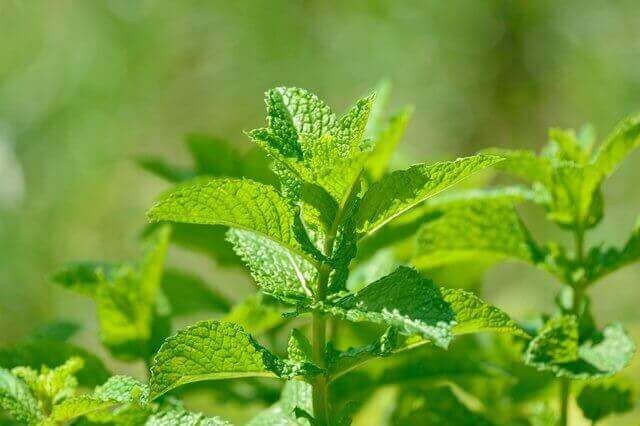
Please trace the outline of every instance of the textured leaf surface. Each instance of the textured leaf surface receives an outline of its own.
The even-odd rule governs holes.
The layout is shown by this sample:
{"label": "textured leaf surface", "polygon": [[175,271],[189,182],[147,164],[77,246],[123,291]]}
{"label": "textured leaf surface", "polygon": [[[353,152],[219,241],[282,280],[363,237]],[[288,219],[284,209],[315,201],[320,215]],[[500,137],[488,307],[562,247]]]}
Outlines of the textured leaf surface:
{"label": "textured leaf surface", "polygon": [[37,424],[43,419],[44,415],[41,410],[37,401],[23,381],[14,376],[10,371],[4,369],[0,369],[0,409],[8,413],[18,421],[27,424]]}
{"label": "textured leaf surface", "polygon": [[632,410],[634,406],[634,395],[631,387],[615,382],[603,382],[584,385],[576,400],[582,411],[585,417],[595,423],[604,418],[613,414],[621,414]]}
{"label": "textured leaf surface", "polygon": [[231,426],[232,424],[219,417],[207,417],[200,413],[189,412],[181,409],[175,409],[171,410],[165,410],[151,416],[149,418],[145,424],[145,426],[173,426],[177,425],[184,426]]}
{"label": "textured leaf surface", "polygon": [[508,196],[502,197],[475,197],[443,203],[435,203],[431,210],[436,218],[427,222],[420,228],[417,238],[416,254],[412,262],[417,268],[429,268],[451,263],[483,259],[489,263],[506,258],[512,258],[534,263],[537,259],[539,250],[526,229]]}
{"label": "textured leaf surface", "polygon": [[147,397],[148,391],[147,387],[133,378],[124,376],[113,376],[104,384],[96,388],[93,393],[72,397],[54,406],[50,418],[57,422],[65,422],[78,417],[97,411],[109,408],[118,405],[130,402],[145,402]]}
{"label": "textured leaf surface", "polygon": [[162,221],[215,225],[224,225],[249,230],[265,236],[285,246],[297,250],[301,249],[293,233],[295,213],[293,209],[277,192],[273,187],[248,180],[232,179],[210,179],[180,186],[160,199],[148,213],[149,220],[153,222]]}
{"label": "textured leaf surface", "polygon": [[539,182],[547,186],[550,184],[552,171],[552,162],[547,158],[537,156],[535,152],[529,151],[502,149],[491,149],[483,151],[484,153],[500,156],[506,160],[494,166],[498,169],[529,182]]}
{"label": "textured leaf surface", "polygon": [[265,292],[284,299],[306,297],[312,296],[310,287],[315,281],[318,272],[313,265],[302,257],[286,248],[279,245],[256,233],[235,229],[230,229],[227,235],[228,240],[232,243],[235,251],[248,266],[252,276],[261,289]]}
{"label": "textured leaf surface", "polygon": [[394,272],[367,286],[357,293],[348,295],[327,308],[330,313],[354,322],[368,321],[395,327],[405,334],[418,334],[432,341],[438,346],[447,347],[452,338],[452,330],[455,323],[455,315],[453,311],[443,299],[439,290],[433,282],[420,276],[418,272],[410,268],[400,267]]}
{"label": "textured leaf surface", "polygon": [[516,334],[525,337],[529,336],[502,311],[487,304],[471,293],[458,289],[439,288],[430,280],[421,276],[415,269],[400,266],[396,271],[367,286],[355,294],[351,294],[325,307],[326,311],[337,316],[354,322],[367,321],[395,327],[404,334],[410,335],[417,334],[438,346],[446,348],[456,334],[462,334],[488,331],[492,332]]}
{"label": "textured leaf surface", "polygon": [[478,171],[491,166],[501,161],[500,157],[485,155],[478,155],[471,157],[462,158],[449,162],[442,162],[429,165],[425,164],[414,165],[408,169],[394,172],[372,185],[363,197],[357,220],[359,233],[371,233],[395,217],[419,203],[464,179]]}
{"label": "textured leaf surface", "polygon": [[529,338],[529,335],[521,328],[503,311],[493,306],[488,304],[472,293],[461,289],[445,288],[440,289],[442,297],[454,313],[456,323],[453,328],[454,335],[483,332],[503,333],[516,335],[522,337]]}
{"label": "textured leaf surface", "polygon": [[240,326],[230,323],[222,323],[215,321],[203,321],[181,330],[175,335],[167,339],[156,355],[152,366],[150,383],[152,398],[157,397],[179,386],[194,382],[252,376],[267,377],[276,377],[279,370],[279,361],[275,356],[254,341]]}
{"label": "textured leaf surface", "polygon": [[525,362],[541,371],[551,371],[557,376],[581,379],[611,376],[624,368],[629,362],[635,352],[635,345],[621,325],[617,323],[608,326],[589,340],[579,344],[578,325],[574,316],[563,316],[549,322],[530,343],[524,355]]}
{"label": "textured leaf surface", "polygon": [[369,147],[363,140],[367,120],[374,100],[373,96],[362,99],[342,117],[338,120],[328,107],[314,95],[302,89],[281,87],[268,91],[266,97],[268,127],[251,131],[249,135],[277,164],[282,178],[285,168],[288,178],[318,185],[328,192],[337,203],[341,203],[360,174],[363,169]]}

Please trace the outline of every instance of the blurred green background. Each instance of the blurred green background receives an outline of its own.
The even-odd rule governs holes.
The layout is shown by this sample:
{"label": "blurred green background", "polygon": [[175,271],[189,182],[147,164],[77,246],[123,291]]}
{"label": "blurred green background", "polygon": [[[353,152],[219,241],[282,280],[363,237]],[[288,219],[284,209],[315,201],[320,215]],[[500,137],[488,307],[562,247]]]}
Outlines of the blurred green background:
{"label": "blurred green background", "polygon": [[[314,91],[341,112],[357,97],[371,90],[383,77],[393,81],[392,105],[414,104],[415,112],[397,162],[434,161],[469,154],[490,146],[539,149],[550,126],[575,127],[591,121],[604,137],[618,120],[640,110],[640,4],[635,0],[602,2],[577,0],[555,1],[203,1],[33,1],[1,0],[0,5],[0,345],[17,340],[36,325],[60,317],[85,323],[81,342],[99,352],[93,304],[50,284],[47,275],[63,262],[79,259],[129,260],[140,252],[139,237],[146,210],[166,184],[137,168],[134,158],[147,153],[187,162],[183,141],[186,133],[202,132],[249,144],[242,131],[261,126],[264,121],[263,91],[278,85],[295,85]],[[551,277],[522,264],[496,266],[486,277],[486,298],[521,319],[541,309],[550,310],[557,287]],[[635,153],[606,185],[607,212],[604,222],[589,235],[589,243],[623,243],[640,211],[640,154]],[[594,289],[595,312],[601,324],[620,319],[640,342],[640,265],[612,275]],[[169,262],[199,269],[226,294],[247,294],[251,288],[244,275],[221,269],[201,257],[172,249]],[[540,211],[523,212],[540,240],[558,236],[558,230],[545,224]],[[628,371],[640,380],[638,357]],[[637,414],[625,416],[629,424],[637,424]]]}

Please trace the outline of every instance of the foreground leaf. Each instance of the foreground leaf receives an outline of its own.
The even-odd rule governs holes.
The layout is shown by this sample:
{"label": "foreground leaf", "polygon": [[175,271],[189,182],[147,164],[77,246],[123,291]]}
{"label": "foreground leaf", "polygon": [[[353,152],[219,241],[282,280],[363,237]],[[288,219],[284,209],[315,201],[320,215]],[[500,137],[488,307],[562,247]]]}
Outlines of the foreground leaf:
{"label": "foreground leaf", "polygon": [[485,155],[479,155],[471,157],[461,158],[454,161],[431,164],[420,164],[412,166],[408,169],[394,172],[372,185],[363,197],[357,219],[357,226],[360,234],[372,233],[389,221],[419,203],[466,178],[476,172],[491,166],[501,161],[500,157]]}
{"label": "foreground leaf", "polygon": [[310,285],[316,281],[317,271],[312,264],[297,254],[256,233],[237,229],[230,229],[227,234],[227,238],[232,244],[235,251],[248,266],[252,276],[263,292],[284,300],[291,299],[295,300],[312,296]]}
{"label": "foreground leaf", "polygon": [[155,356],[151,370],[150,386],[152,399],[157,397],[177,387],[190,383],[208,380],[217,380],[242,377],[277,377],[280,372],[280,363],[277,357],[254,341],[240,326],[230,323],[222,323],[215,321],[203,321],[181,330],[175,335],[167,339]]}
{"label": "foreground leaf", "polygon": [[471,293],[457,289],[438,288],[431,280],[423,277],[415,270],[407,267],[400,267],[394,272],[367,286],[357,293],[348,295],[339,300],[324,307],[327,312],[353,322],[367,321],[382,324],[396,328],[402,333],[408,335],[416,334],[440,347],[446,348],[456,334],[488,331],[509,333],[524,336],[528,336],[505,313],[494,307],[488,305]]}
{"label": "foreground leaf", "polygon": [[148,217],[151,222],[167,221],[171,222],[230,226],[258,233],[296,251],[301,251],[299,244],[296,240],[293,231],[295,213],[292,207],[271,186],[244,179],[211,179],[182,185],[162,197],[148,213]]}

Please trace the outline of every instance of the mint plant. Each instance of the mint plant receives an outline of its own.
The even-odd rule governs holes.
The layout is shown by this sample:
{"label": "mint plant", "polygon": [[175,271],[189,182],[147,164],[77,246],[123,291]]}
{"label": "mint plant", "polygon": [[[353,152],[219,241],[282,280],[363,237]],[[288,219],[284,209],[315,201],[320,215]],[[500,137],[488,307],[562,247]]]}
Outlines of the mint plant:
{"label": "mint plant", "polygon": [[[151,368],[150,397],[154,399],[190,382],[247,377],[269,377],[283,379],[311,398],[311,404],[298,397],[298,402],[288,401],[286,386],[282,401],[251,424],[272,424],[275,415],[281,422],[307,421],[318,425],[339,424],[349,418],[347,412],[337,414],[330,406],[331,382],[373,359],[388,356],[428,344],[447,349],[455,335],[487,331],[529,336],[503,312],[466,291],[439,287],[410,267],[402,267],[354,292],[347,287],[351,261],[356,257],[358,243],[419,204],[478,171],[499,163],[502,157],[486,154],[433,164],[418,164],[406,169],[386,174],[386,163],[406,124],[407,111],[385,123],[368,123],[369,115],[374,115],[374,95],[361,99],[340,119],[315,95],[296,88],[276,88],[266,93],[267,126],[247,133],[271,162],[279,187],[241,177],[197,177],[164,194],[147,215],[151,222],[228,226],[227,239],[250,271],[261,292],[290,308],[287,317],[309,316],[311,321],[309,337],[298,328],[292,329],[285,358],[264,347],[237,324],[210,320],[185,328],[166,340],[156,355]],[[374,342],[361,347],[337,349],[327,334],[328,322],[371,323],[384,327]],[[166,167],[146,161],[147,168],[167,171]]]}
{"label": "mint plant", "polygon": [[[633,387],[617,374],[630,362],[636,347],[620,323],[599,327],[591,312],[589,289],[598,279],[640,259],[640,233],[636,228],[624,247],[586,246],[586,233],[603,219],[602,183],[640,142],[640,118],[627,119],[596,149],[591,128],[576,132],[554,129],[541,155],[526,151],[490,150],[473,156],[390,171],[391,158],[412,113],[408,107],[387,118],[383,111],[389,88],[382,85],[376,94],[361,99],[340,118],[316,96],[302,89],[280,87],[266,92],[267,126],[248,132],[251,148],[196,134],[186,139],[194,165],[182,168],[153,157],[139,158],[139,165],[173,185],[148,212],[149,223],[142,233],[146,250],[138,260],[86,261],[67,264],[51,276],[55,283],[95,302],[100,342],[114,359],[145,366],[146,380],[113,374],[100,358],[70,342],[80,326],[64,321],[45,324],[15,344],[0,347],[0,411],[21,424],[231,425],[227,421],[187,410],[181,400],[185,390],[211,393],[217,401],[269,406],[246,424],[347,425],[359,417],[391,425],[566,425],[571,397],[594,424],[611,415],[628,411],[634,404]],[[489,266],[512,258],[543,268],[561,283],[555,314],[520,323],[481,299],[481,278]],[[220,267],[245,271],[257,290],[247,297],[223,296],[196,274],[164,265],[171,244],[209,256]],[[574,248],[536,241],[516,209],[524,201],[545,207],[549,219],[573,236]],[[488,167],[512,174],[531,185],[444,191]],[[196,313],[211,318],[182,328],[177,325]],[[557,396],[550,398],[553,382],[560,384]]]}
{"label": "mint plant", "polygon": [[[621,122],[612,133],[596,148],[593,129],[587,125],[580,131],[553,129],[549,132],[549,142],[538,156],[534,152],[493,149],[485,152],[504,157],[506,161],[496,164],[497,169],[528,182],[530,186],[514,186],[462,192],[430,204],[422,212],[424,220],[417,219],[418,227],[413,263],[423,269],[435,269],[452,265],[473,264],[478,274],[495,262],[510,259],[523,261],[548,271],[563,285],[557,299],[558,312],[541,326],[533,329],[536,335],[525,347],[523,357],[526,364],[559,377],[559,424],[567,425],[572,383],[576,381],[587,382],[580,391],[577,401],[585,416],[595,423],[608,414],[631,409],[631,393],[627,387],[610,380],[601,385],[596,379],[612,376],[622,370],[630,361],[635,351],[635,346],[621,324],[616,323],[600,328],[592,316],[589,291],[601,278],[629,264],[640,261],[640,242],[638,228],[633,230],[626,244],[620,248],[586,244],[585,234],[602,220],[604,213],[602,185],[629,153],[640,145],[640,118],[632,117]],[[558,243],[541,244],[535,240],[516,210],[516,204],[532,202],[545,208],[548,219],[573,236],[573,248],[569,249]]]}

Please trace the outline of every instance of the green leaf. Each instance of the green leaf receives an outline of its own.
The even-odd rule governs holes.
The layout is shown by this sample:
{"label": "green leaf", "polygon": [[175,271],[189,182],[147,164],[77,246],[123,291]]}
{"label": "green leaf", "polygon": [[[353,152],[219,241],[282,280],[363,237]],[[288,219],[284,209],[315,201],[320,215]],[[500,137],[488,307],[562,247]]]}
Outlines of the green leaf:
{"label": "green leaf", "polygon": [[433,282],[420,276],[418,272],[410,268],[400,267],[394,272],[369,285],[357,293],[348,295],[332,304],[328,304],[324,307],[329,313],[354,322],[372,322],[395,327],[405,334],[419,334],[425,338],[431,340],[438,346],[447,347],[452,339],[452,330],[455,323],[455,317],[454,313],[443,299],[439,290]]}
{"label": "green leaf", "polygon": [[613,414],[621,414],[632,410],[634,406],[634,398],[633,391],[631,387],[620,383],[608,381],[586,384],[577,396],[576,400],[582,411],[585,417],[595,423],[604,418]]}
{"label": "green leaf", "polygon": [[365,132],[365,137],[369,139],[374,139],[381,133],[384,122],[384,112],[387,106],[387,105],[391,90],[391,82],[387,80],[383,80],[378,83],[373,91],[376,96],[375,102],[371,109]]}
{"label": "green leaf", "polygon": [[587,229],[592,227],[599,222],[602,217],[602,196],[599,192],[601,178],[597,170],[592,165],[580,166],[573,163],[564,163],[554,167],[550,189],[551,203],[549,209],[549,218],[562,226],[569,227],[578,226]]}
{"label": "green leaf", "polygon": [[294,300],[310,297],[312,293],[311,285],[316,281],[317,271],[314,265],[298,254],[256,233],[237,229],[230,229],[227,234],[227,238],[231,243],[235,251],[248,266],[252,276],[263,292],[285,300],[290,299]]}
{"label": "green leaf", "polygon": [[155,356],[151,370],[150,386],[152,399],[157,397],[177,387],[190,383],[208,380],[217,380],[241,377],[277,377],[281,371],[281,365],[277,357],[255,342],[252,337],[236,324],[213,321],[203,321],[179,331],[177,334],[167,339]]}
{"label": "green leaf", "polygon": [[299,363],[312,362],[312,346],[304,334],[297,329],[292,329],[288,344],[287,350],[288,358],[292,361]]}
{"label": "green leaf", "polygon": [[549,142],[543,151],[543,155],[559,162],[565,161],[569,161],[580,165],[584,165],[588,163],[593,147],[593,140],[588,138],[585,140],[580,139],[573,129],[567,129],[553,128],[549,130]]}
{"label": "green leaf", "polygon": [[137,159],[137,164],[144,170],[160,178],[173,183],[181,182],[195,177],[195,173],[190,170],[172,165],[168,163],[164,160],[159,158],[145,156]]}
{"label": "green leaf", "polygon": [[44,365],[50,368],[55,368],[65,363],[69,358],[78,357],[84,360],[85,367],[77,373],[77,377],[80,384],[87,387],[94,387],[104,382],[111,374],[100,359],[94,355],[81,348],[69,343],[49,340],[39,340],[20,343],[0,349],[0,366],[7,369],[23,366],[39,369]]}
{"label": "green leaf", "polygon": [[594,166],[603,177],[611,175],[619,165],[630,152],[640,146],[640,115],[636,115],[628,118],[619,123],[615,129],[601,145],[595,155],[592,162]]}
{"label": "green leaf", "polygon": [[471,193],[466,197],[447,202],[436,203],[428,208],[434,213],[435,219],[426,222],[418,232],[415,256],[412,260],[412,264],[421,269],[431,268],[447,264],[482,259],[487,265],[506,258],[512,258],[536,264],[540,257],[539,250],[519,216],[513,204],[512,198],[507,192],[502,196],[495,196],[489,192],[484,196]]}
{"label": "green leaf", "polygon": [[76,391],[78,384],[75,374],[83,367],[83,360],[80,358],[71,358],[63,364],[53,369],[43,366],[37,371],[29,367],[20,366],[12,369],[12,374],[20,379],[25,383],[32,393],[39,401],[41,407],[51,407],[72,396]]}
{"label": "green leaf", "polygon": [[461,289],[445,288],[441,288],[440,293],[443,299],[454,313],[455,317],[455,323],[453,327],[453,334],[458,335],[483,332],[503,333],[518,336],[525,338],[531,337],[520,327],[503,311],[493,306],[488,304],[472,293]]}
{"label": "green leaf", "polygon": [[40,423],[44,417],[38,402],[27,387],[24,382],[16,377],[9,371],[4,369],[0,369],[0,408],[11,415],[18,421],[27,424],[35,425]]}
{"label": "green leaf", "polygon": [[199,176],[206,175],[220,177],[242,177],[244,169],[243,164],[244,159],[241,153],[233,145],[226,141],[218,138],[202,135],[192,134],[187,137],[187,146],[193,159],[195,175]]}
{"label": "green leaf", "polygon": [[386,172],[393,154],[398,143],[404,134],[406,128],[413,112],[413,108],[408,107],[399,113],[390,118],[383,129],[377,135],[374,140],[374,147],[371,153],[369,154],[365,168],[367,175],[372,182],[379,180]]}
{"label": "green leaf", "polygon": [[248,134],[276,163],[281,179],[283,174],[289,175],[286,180],[292,179],[321,187],[329,193],[340,206],[363,169],[369,145],[363,141],[364,131],[373,102],[373,96],[359,100],[353,108],[338,121],[326,105],[314,95],[301,89],[293,88],[277,88],[267,92],[268,128],[253,130]]}
{"label": "green leaf", "polygon": [[454,335],[486,331],[512,334],[528,337],[526,333],[502,311],[487,304],[471,293],[458,289],[439,288],[430,280],[421,276],[416,270],[402,266],[394,272],[367,286],[355,294],[350,294],[335,302],[323,306],[324,310],[333,315],[355,322],[367,321],[395,327],[402,333],[408,335],[416,334],[432,342],[437,346],[447,348]]}
{"label": "green leaf", "polygon": [[357,217],[358,230],[360,234],[372,233],[400,214],[478,171],[491,166],[501,161],[500,157],[485,155],[478,155],[472,157],[460,158],[454,161],[437,163],[429,165],[425,164],[414,165],[408,169],[394,172],[372,185],[363,197]]}
{"label": "green leaf", "polygon": [[234,323],[244,328],[244,330],[251,334],[263,334],[275,329],[284,324],[286,320],[283,316],[283,311],[281,307],[277,306],[273,303],[269,303],[266,299],[259,294],[250,296],[234,306],[229,313],[222,318],[222,321],[227,322]]}
{"label": "green leaf", "polygon": [[466,407],[452,391],[450,387],[443,386],[435,388],[431,388],[425,391],[413,390],[405,390],[398,395],[395,409],[391,417],[390,424],[395,426],[416,425],[416,419],[420,419],[420,424],[439,426],[455,425],[460,426],[488,426],[493,425],[490,421]]}
{"label": "green leaf", "polygon": [[152,335],[156,302],[160,288],[165,256],[168,248],[170,231],[170,227],[163,227],[158,230],[148,243],[148,248],[142,263],[138,266],[121,268],[111,280],[102,282],[96,294],[96,300],[100,329],[100,337],[103,343],[117,356],[127,359],[134,357],[146,357],[151,349],[147,347]]}
{"label": "green leaf", "polygon": [[586,270],[589,281],[592,283],[608,274],[626,266],[640,261],[640,217],[638,219],[630,237],[622,248],[610,248],[606,250],[596,247],[589,251],[586,261],[587,265]]}
{"label": "green leaf", "polygon": [[162,289],[170,304],[172,315],[185,315],[197,312],[227,312],[230,308],[230,302],[224,297],[198,277],[190,273],[174,269],[169,269],[164,272],[162,280]]}
{"label": "green leaf", "polygon": [[[197,252],[208,256],[214,260],[219,266],[229,267],[238,266],[243,264],[233,251],[230,243],[226,241],[225,236],[228,228],[221,226],[214,226],[198,224],[178,223],[171,223],[172,233],[171,243],[183,248]],[[153,234],[160,226],[167,226],[166,224],[154,223],[146,226],[142,235],[145,238]]]}
{"label": "green leaf", "polygon": [[55,283],[59,284],[68,289],[88,297],[95,297],[99,287],[102,282],[111,280],[116,276],[117,272],[123,265],[101,262],[75,262],[67,265],[52,275],[52,278]]}
{"label": "green leaf", "polygon": [[187,426],[232,426],[232,424],[218,417],[207,417],[200,413],[194,413],[179,409],[168,410],[162,411],[149,417],[148,421],[145,424],[145,426],[172,426],[176,425]]}
{"label": "green leaf", "polygon": [[230,226],[255,232],[304,255],[299,244],[296,240],[293,231],[295,211],[271,186],[243,179],[213,179],[182,185],[162,197],[148,213],[148,217],[151,222],[166,221],[172,222]]}
{"label": "green leaf", "polygon": [[293,153],[303,153],[307,148],[299,139],[299,134],[308,134],[319,138],[328,133],[335,125],[336,120],[335,116],[327,106],[313,94],[303,89],[295,88],[278,87],[270,90],[266,94],[266,99],[269,129],[272,131],[277,147],[285,156],[289,156]]}
{"label": "green leaf", "polygon": [[247,426],[270,426],[274,425],[293,426],[309,426],[308,420],[303,418],[296,418],[294,412],[296,408],[303,410],[307,413],[313,414],[312,401],[312,390],[311,385],[305,382],[296,380],[286,381],[279,401],[247,423]]}
{"label": "green leaf", "polygon": [[530,343],[524,355],[525,362],[541,371],[552,371],[556,376],[577,379],[595,378],[610,376],[622,370],[629,362],[635,352],[635,345],[621,325],[617,323],[612,324],[604,328],[601,333],[597,333],[584,342],[579,343],[578,325],[575,316],[562,316],[547,323]]}
{"label": "green leaf", "polygon": [[145,256],[139,264],[125,264],[118,266],[100,263],[83,263],[73,264],[54,275],[54,280],[63,286],[95,300],[100,326],[100,336],[102,343],[110,349],[115,356],[127,359],[139,357],[146,357],[153,348],[149,346],[152,335],[156,313],[156,300],[159,294],[165,256],[169,245],[170,228],[164,225],[150,235]]}
{"label": "green leaf", "polygon": [[491,148],[493,149],[484,150],[483,153],[494,155],[504,158],[505,160],[497,164],[495,168],[520,178],[528,182],[539,182],[546,186],[550,186],[553,166],[551,160],[547,158],[538,156],[532,151],[501,149]]}
{"label": "green leaf", "polygon": [[25,337],[24,341],[48,341],[65,342],[75,335],[81,328],[81,326],[74,322],[63,320],[56,320],[46,323],[34,329]]}
{"label": "green leaf", "polygon": [[72,419],[129,402],[145,403],[147,398],[148,390],[146,386],[134,379],[126,376],[114,376],[102,385],[98,387],[90,394],[81,395],[69,398],[54,406],[51,414],[50,419],[56,422],[66,422]]}

